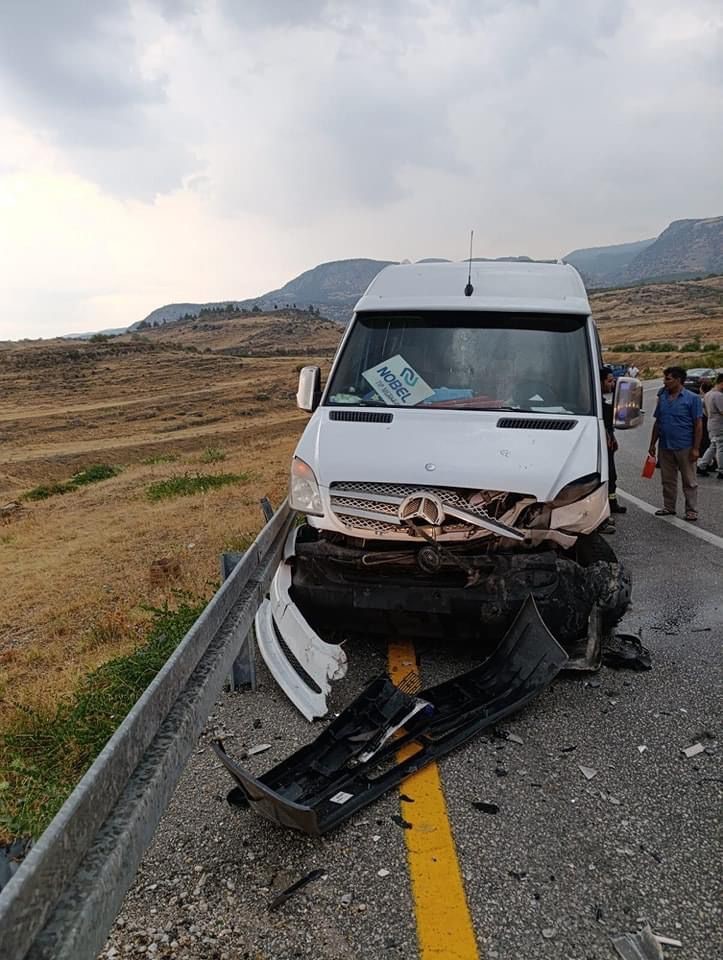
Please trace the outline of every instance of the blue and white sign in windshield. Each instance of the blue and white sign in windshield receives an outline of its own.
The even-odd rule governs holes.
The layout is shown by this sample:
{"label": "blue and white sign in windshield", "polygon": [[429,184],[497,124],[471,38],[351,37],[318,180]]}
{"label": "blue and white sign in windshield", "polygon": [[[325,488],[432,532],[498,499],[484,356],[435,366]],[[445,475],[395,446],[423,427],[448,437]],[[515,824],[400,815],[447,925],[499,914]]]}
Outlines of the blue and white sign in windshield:
{"label": "blue and white sign in windshield", "polygon": [[435,392],[405,360],[400,354],[388,359],[363,372],[364,378],[387,405],[402,406],[413,406],[430,397]]}

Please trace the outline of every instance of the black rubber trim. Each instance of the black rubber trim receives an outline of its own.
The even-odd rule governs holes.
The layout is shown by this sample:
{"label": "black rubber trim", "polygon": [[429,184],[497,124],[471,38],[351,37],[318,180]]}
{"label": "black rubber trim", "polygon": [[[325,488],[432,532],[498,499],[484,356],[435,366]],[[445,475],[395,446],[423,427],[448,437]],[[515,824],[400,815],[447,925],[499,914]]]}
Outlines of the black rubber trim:
{"label": "black rubber trim", "polygon": [[393,414],[388,412],[339,410],[332,410],[329,414],[329,419],[335,421],[359,422],[378,423],[391,423],[393,420]]}
{"label": "black rubber trim", "polygon": [[[324,834],[423,766],[454,749],[499,720],[517,710],[545,689],[568,660],[565,652],[548,631],[531,596],[525,602],[506,635],[489,658],[468,673],[412,695],[395,686],[386,675],[378,678],[312,742],[257,779],[228,757],[220,742],[212,746],[256,812],[277,824],[314,835]],[[403,725],[404,735],[388,740],[366,762],[360,757],[407,716],[415,705],[422,708]],[[404,761],[396,762],[397,750],[407,743],[415,744],[419,749]]]}
{"label": "black rubber trim", "polygon": [[498,428],[509,429],[546,430],[565,431],[571,430],[578,424],[577,420],[542,418],[530,419],[511,417],[503,417],[498,420],[496,425]]}

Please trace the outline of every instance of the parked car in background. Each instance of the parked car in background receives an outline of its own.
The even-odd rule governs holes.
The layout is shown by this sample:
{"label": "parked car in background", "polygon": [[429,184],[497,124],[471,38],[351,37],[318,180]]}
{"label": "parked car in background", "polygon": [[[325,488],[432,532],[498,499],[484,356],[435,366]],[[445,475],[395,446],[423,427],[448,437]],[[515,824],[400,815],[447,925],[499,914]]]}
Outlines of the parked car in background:
{"label": "parked car in background", "polygon": [[686,379],[684,384],[685,388],[694,392],[699,393],[701,380],[707,380],[712,386],[715,382],[717,377],[717,371],[711,368],[695,368],[688,371]]}
{"label": "parked car in background", "polygon": [[621,376],[625,376],[628,368],[627,364],[610,364],[613,375],[616,379]]}

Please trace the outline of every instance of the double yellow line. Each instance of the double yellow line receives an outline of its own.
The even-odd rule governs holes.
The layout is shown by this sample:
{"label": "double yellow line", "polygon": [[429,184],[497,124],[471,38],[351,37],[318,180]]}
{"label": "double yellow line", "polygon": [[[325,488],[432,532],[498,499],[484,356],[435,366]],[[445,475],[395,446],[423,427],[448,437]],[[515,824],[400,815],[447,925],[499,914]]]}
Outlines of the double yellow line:
{"label": "double yellow line", "polygon": [[[436,763],[431,763],[405,780],[399,791],[414,802],[402,802],[402,816],[412,827],[405,832],[408,861],[416,918],[420,960],[479,960],[479,952],[465,893],[438,769]],[[410,673],[418,674],[415,651],[411,643],[389,643],[388,666],[391,680],[398,684]],[[416,751],[414,745],[399,750],[399,758],[403,759]]]}

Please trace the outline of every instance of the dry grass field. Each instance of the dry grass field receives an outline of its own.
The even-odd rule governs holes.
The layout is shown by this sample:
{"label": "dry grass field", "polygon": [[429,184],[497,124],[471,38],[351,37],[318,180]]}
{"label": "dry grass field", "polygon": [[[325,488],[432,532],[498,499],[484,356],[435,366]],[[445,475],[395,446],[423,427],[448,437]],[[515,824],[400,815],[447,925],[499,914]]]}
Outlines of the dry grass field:
{"label": "dry grass field", "polygon": [[[310,362],[328,363],[328,356],[248,359],[185,350],[152,339],[102,343],[50,341],[0,347],[0,679],[0,728],[19,705],[48,707],[73,688],[79,677],[104,660],[128,651],[144,637],[149,615],[144,606],[173,605],[179,592],[208,597],[217,586],[219,552],[248,545],[262,524],[259,499],[266,494],[277,505],[285,496],[290,455],[307,418],[293,404],[299,365]],[[196,476],[234,476],[228,484],[192,495],[148,499],[153,483]],[[36,500],[25,498],[35,488],[62,484],[81,471],[100,464],[119,469],[117,475]]]}
{"label": "dry grass field", "polygon": [[[285,496],[289,458],[306,419],[294,405],[298,366],[310,362],[326,364],[341,335],[339,326],[311,315],[282,310],[275,314],[211,315],[101,342],[59,340],[0,344],[0,681],[0,722],[19,705],[53,705],[91,668],[134,647],[144,637],[149,615],[144,607],[173,604],[179,592],[208,597],[217,584],[218,555],[222,550],[244,548],[262,525],[258,499],[267,494],[275,505]],[[699,334],[702,343],[723,341],[723,278],[598,292],[591,297],[604,345],[668,340],[679,345]],[[149,499],[149,489],[155,482],[224,474],[234,477],[228,484],[191,495]],[[119,469],[115,476],[33,500],[24,498],[35,487],[62,484],[96,464]],[[608,359],[631,360],[657,375],[664,364],[680,357],[689,366],[699,365],[697,354],[609,353]]]}
{"label": "dry grass field", "polygon": [[[702,345],[712,344],[723,345],[723,275],[700,280],[653,284],[595,292],[589,297],[604,347],[609,349],[621,344],[642,344],[668,342],[679,346],[699,339]],[[633,359],[642,371],[648,370],[657,377],[664,366],[677,362],[688,368],[711,365],[711,361],[698,354],[677,351],[657,352],[634,350],[623,353],[606,352],[608,362],[626,362]],[[719,360],[712,366],[720,366],[723,361]]]}

